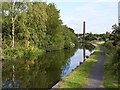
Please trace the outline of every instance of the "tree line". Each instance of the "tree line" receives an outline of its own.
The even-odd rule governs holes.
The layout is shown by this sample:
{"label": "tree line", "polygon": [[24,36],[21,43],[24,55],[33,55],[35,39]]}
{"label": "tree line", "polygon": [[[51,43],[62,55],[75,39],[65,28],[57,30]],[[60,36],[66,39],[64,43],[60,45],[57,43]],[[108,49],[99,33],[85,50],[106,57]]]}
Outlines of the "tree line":
{"label": "tree line", "polygon": [[60,10],[57,10],[57,9],[54,3],[47,4],[44,2],[2,2],[2,42],[2,48],[5,49],[11,48],[12,49],[25,48],[23,49],[30,50],[41,49],[47,51],[59,50],[65,48],[69,48],[74,47],[77,43],[78,41],[73,29],[70,28],[63,24],[62,20],[60,18]]}
{"label": "tree line", "polygon": [[[109,40],[113,37],[110,37],[111,33],[109,32],[108,32],[101,34],[93,34],[91,31],[90,33],[86,33],[85,38],[86,41],[94,41],[92,40],[105,41]],[[76,36],[80,38],[82,41],[83,37],[83,34],[76,34]]]}

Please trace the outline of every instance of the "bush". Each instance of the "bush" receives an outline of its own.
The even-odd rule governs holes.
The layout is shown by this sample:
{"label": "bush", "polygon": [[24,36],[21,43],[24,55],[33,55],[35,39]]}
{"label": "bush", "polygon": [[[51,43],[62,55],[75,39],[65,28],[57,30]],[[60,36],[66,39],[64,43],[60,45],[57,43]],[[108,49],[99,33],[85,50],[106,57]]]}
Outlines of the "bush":
{"label": "bush", "polygon": [[117,47],[115,51],[115,54],[113,56],[112,64],[114,68],[114,71],[117,75],[119,73],[120,76],[120,72],[118,72],[120,69],[120,47]]}
{"label": "bush", "polygon": [[[113,46],[112,42],[106,42],[104,46],[105,46],[106,50],[107,58],[109,59],[110,65],[113,69],[113,73],[117,75],[118,73],[119,68],[120,70],[119,66],[120,68],[120,46]],[[111,60],[111,61],[110,62],[110,60]]]}
{"label": "bush", "polygon": [[10,59],[20,58],[24,58],[28,59],[32,58],[37,57],[43,53],[45,51],[37,48],[34,48],[33,50],[21,48],[9,48],[4,50],[3,51],[3,55],[5,59],[9,59],[12,58]]}

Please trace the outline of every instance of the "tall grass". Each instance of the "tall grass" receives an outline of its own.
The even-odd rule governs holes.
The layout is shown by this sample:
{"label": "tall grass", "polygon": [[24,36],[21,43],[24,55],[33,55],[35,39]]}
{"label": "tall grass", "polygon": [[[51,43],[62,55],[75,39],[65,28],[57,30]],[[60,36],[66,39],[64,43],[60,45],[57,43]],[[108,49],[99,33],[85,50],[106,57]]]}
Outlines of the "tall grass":
{"label": "tall grass", "polygon": [[104,84],[106,88],[117,88],[120,84],[119,80],[118,80],[120,77],[120,71],[119,73],[120,67],[120,46],[119,45],[117,46],[113,46],[112,42],[107,42],[104,44],[106,52],[106,56],[105,71]]}

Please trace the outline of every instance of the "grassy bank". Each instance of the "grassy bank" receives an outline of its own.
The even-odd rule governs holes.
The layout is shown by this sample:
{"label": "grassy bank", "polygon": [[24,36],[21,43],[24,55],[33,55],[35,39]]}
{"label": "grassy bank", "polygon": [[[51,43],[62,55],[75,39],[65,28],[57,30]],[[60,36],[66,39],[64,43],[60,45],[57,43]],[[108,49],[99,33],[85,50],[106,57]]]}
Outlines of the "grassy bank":
{"label": "grassy bank", "polygon": [[106,59],[104,73],[104,86],[107,88],[116,88],[120,87],[120,83],[119,80],[120,76],[120,72],[117,71],[119,71],[120,59],[119,60],[120,56],[117,54],[119,54],[118,51],[120,50],[119,46],[113,46],[111,41],[107,42],[103,45],[105,47],[106,55]]}
{"label": "grassy bank", "polygon": [[84,88],[88,82],[88,78],[91,68],[95,63],[96,61],[97,63],[98,57],[100,54],[100,49],[98,45],[96,45],[96,51],[85,61],[87,62],[85,62],[78,67],[71,73],[67,76],[62,78],[62,83],[58,86],[61,88]]}

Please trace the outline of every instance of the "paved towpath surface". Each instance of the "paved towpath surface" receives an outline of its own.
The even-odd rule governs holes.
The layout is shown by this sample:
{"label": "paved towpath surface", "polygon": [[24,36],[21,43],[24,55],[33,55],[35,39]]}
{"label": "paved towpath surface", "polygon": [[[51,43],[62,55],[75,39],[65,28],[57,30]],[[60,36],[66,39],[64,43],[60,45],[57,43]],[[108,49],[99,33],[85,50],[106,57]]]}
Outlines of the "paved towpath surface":
{"label": "paved towpath surface", "polygon": [[99,46],[101,50],[100,57],[99,55],[98,61],[95,66],[93,66],[89,77],[89,81],[87,86],[85,87],[88,88],[104,88],[103,83],[103,72],[104,66],[105,56],[105,52],[103,47],[101,46]]}

